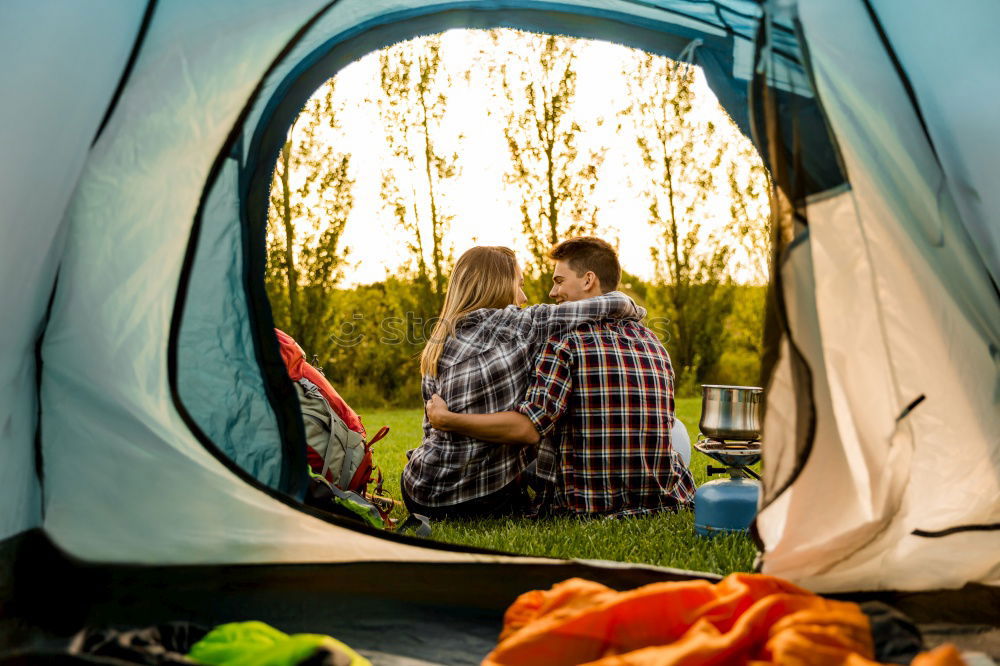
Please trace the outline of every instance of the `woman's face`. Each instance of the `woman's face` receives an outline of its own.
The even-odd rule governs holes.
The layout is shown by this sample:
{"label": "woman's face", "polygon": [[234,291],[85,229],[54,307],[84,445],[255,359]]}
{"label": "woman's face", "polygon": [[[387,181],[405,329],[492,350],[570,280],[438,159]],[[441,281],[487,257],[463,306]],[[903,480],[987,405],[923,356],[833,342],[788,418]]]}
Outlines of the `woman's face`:
{"label": "woman's face", "polygon": [[524,282],[523,276],[519,266],[515,265],[515,305],[521,307],[528,301],[523,290]]}

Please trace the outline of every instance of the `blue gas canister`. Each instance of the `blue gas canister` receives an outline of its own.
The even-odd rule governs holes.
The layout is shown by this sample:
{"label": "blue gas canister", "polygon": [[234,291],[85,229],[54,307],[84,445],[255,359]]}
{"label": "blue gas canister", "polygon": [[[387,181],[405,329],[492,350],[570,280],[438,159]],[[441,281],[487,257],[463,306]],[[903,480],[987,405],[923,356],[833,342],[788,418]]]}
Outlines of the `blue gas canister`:
{"label": "blue gas canister", "polygon": [[708,481],[697,489],[694,502],[695,513],[694,520],[696,533],[703,536],[713,536],[720,533],[743,532],[748,529],[756,514],[760,497],[760,484],[750,466],[760,460],[760,446],[758,442],[747,442],[736,444],[712,440],[700,439],[695,445],[696,449],[723,464],[723,467],[708,466],[707,471],[710,476],[714,474],[728,474],[729,478]]}
{"label": "blue gas canister", "polygon": [[704,536],[712,536],[719,533],[746,531],[756,515],[760,492],[760,483],[754,479],[739,477],[724,479],[717,479],[706,483],[697,489],[695,497],[695,533]]}

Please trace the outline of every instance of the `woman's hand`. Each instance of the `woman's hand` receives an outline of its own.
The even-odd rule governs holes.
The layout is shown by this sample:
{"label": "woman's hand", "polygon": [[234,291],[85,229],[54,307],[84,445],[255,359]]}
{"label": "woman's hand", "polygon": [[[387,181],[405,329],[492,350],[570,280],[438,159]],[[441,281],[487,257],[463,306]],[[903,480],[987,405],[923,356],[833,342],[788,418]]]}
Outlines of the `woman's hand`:
{"label": "woman's hand", "polygon": [[449,431],[449,417],[452,413],[449,411],[446,403],[440,395],[435,393],[425,404],[425,409],[428,420],[433,428],[443,431]]}

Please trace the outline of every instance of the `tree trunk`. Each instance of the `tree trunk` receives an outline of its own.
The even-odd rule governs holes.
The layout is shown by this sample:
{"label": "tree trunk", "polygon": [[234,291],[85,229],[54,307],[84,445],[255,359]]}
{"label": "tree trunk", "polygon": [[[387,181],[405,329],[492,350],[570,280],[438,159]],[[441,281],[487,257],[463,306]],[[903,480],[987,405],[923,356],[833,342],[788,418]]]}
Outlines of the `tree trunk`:
{"label": "tree trunk", "polygon": [[434,159],[434,155],[431,143],[428,116],[428,111],[425,96],[426,91],[423,82],[423,71],[426,66],[422,58],[420,62],[421,74],[421,84],[417,94],[421,110],[421,122],[424,139],[424,151],[425,173],[427,183],[431,222],[432,244],[432,254],[431,261],[433,272],[431,279],[434,294],[439,304],[443,302],[444,282],[442,272],[442,237],[431,165]]}
{"label": "tree trunk", "polygon": [[294,247],[295,239],[295,231],[291,216],[291,192],[289,182],[289,166],[292,142],[290,137],[283,146],[281,154],[281,170],[280,179],[282,190],[282,221],[285,233],[285,250],[284,257],[286,268],[289,310],[289,334],[296,339],[300,332],[298,292],[298,272],[296,267]]}

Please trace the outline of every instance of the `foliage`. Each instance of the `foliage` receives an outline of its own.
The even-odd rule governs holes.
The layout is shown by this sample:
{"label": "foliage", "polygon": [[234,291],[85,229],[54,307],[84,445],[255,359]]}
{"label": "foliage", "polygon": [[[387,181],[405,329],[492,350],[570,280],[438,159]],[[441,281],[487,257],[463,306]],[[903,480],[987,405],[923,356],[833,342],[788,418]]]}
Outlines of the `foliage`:
{"label": "foliage", "polygon": [[737,239],[740,258],[734,269],[746,271],[752,284],[763,284],[768,281],[769,273],[771,218],[772,203],[771,199],[772,185],[769,174],[756,150],[749,141],[744,140],[729,146],[723,160],[726,165],[726,172],[730,205],[730,222],[726,230],[730,238]]}
{"label": "foliage", "polygon": [[649,177],[643,193],[648,201],[648,219],[660,235],[660,244],[651,248],[658,288],[650,293],[651,305],[669,320],[669,344],[678,384],[687,393],[693,381],[702,379],[705,367],[711,367],[722,353],[723,322],[731,307],[730,292],[726,288],[726,267],[731,251],[727,245],[705,235],[701,221],[708,198],[715,188],[714,175],[721,162],[722,147],[715,139],[715,126],[694,114],[695,68],[644,52],[630,64],[638,74],[628,78],[631,102],[624,115],[634,123],[637,146]]}
{"label": "foliage", "polygon": [[[429,310],[422,291],[412,279],[391,277],[382,282],[345,289],[329,290],[324,295],[332,310],[320,344],[304,347],[315,365],[320,366],[345,398],[359,408],[413,407],[422,404],[419,382],[419,354],[433,325],[435,314]],[[715,366],[707,369],[701,383],[690,373],[679,377],[674,390],[679,397],[700,396],[699,383],[753,385],[758,382],[765,286],[732,285],[734,309],[721,323],[726,345]],[[658,288],[633,276],[625,276],[626,290],[640,303],[649,307],[652,314],[647,323],[663,340],[668,338],[671,330],[657,314],[648,295]],[[675,356],[673,345],[667,339],[667,349]]]}
{"label": "foliage", "polygon": [[377,101],[387,143],[395,160],[383,169],[382,192],[384,204],[410,236],[409,249],[416,262],[416,282],[432,299],[434,312],[440,310],[453,256],[445,237],[453,216],[446,212],[446,197],[442,190],[446,182],[458,176],[458,153],[443,153],[437,140],[445,113],[450,76],[441,66],[440,36],[430,36],[395,45],[383,51],[379,56],[382,94]]}
{"label": "foliage", "polygon": [[[725,346],[715,365],[705,369],[702,383],[736,385],[758,385],[760,381],[760,366],[763,341],[764,305],[767,287],[759,285],[731,285],[733,308],[724,321],[723,334]],[[678,391],[678,395],[692,396],[700,394],[700,387],[695,385],[685,392]]]}
{"label": "foliage", "polygon": [[597,210],[591,200],[598,178],[598,170],[606,150],[601,146],[582,155],[578,143],[582,130],[574,105],[576,93],[575,41],[570,38],[498,31],[494,33],[495,40],[514,39],[517,46],[508,49],[508,58],[499,66],[500,82],[506,103],[504,132],[511,160],[506,180],[519,193],[522,229],[530,256],[530,264],[525,267],[525,290],[530,300],[541,300],[548,293],[549,249],[565,238],[593,233],[597,226]]}
{"label": "foliage", "polygon": [[[648,202],[648,220],[661,237],[658,245],[650,248],[656,270],[653,288],[646,291],[650,309],[666,321],[666,343],[672,356],[679,395],[696,395],[698,385],[719,371],[730,344],[730,319],[736,293],[733,284],[735,250],[740,249],[749,268],[759,274],[760,238],[766,239],[766,226],[760,223],[762,212],[766,220],[766,206],[760,207],[760,194],[768,185],[760,182],[764,166],[751,161],[754,151],[747,142],[733,147],[721,139],[714,122],[706,121],[696,107],[696,71],[693,66],[638,51],[626,74],[631,100],[621,119],[634,127],[636,144],[648,177],[643,193]],[[730,221],[723,230],[708,231],[702,223],[712,216],[710,203],[721,193],[730,196]],[[732,375],[745,376],[749,370],[744,368]],[[727,176],[723,192],[721,174]],[[735,246],[725,238],[736,238]]]}
{"label": "foliage", "polygon": [[420,387],[419,354],[432,327],[432,316],[425,314],[429,309],[425,292],[412,280],[391,277],[382,282],[334,292],[328,295],[337,311],[328,330],[329,343],[327,355],[317,359],[327,376],[349,403],[359,406],[421,405]]}
{"label": "foliage", "polygon": [[335,100],[335,83],[331,78],[308,102],[305,110],[291,127],[275,167],[268,214],[268,259],[265,280],[276,325],[297,339],[303,347],[321,355],[327,350],[321,333],[327,329],[335,310],[328,291],[342,278],[343,265],[349,249],[338,247],[353,203],[353,181],[350,176],[350,155],[340,154],[321,137],[325,131],[338,129],[338,106]]}

